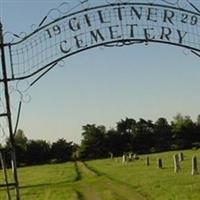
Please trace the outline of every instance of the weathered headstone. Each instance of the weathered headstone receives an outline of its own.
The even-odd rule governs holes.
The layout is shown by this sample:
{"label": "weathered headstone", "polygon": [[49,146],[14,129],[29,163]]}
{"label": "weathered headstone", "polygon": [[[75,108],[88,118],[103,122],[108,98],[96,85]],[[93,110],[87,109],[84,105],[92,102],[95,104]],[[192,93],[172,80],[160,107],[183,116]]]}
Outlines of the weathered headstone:
{"label": "weathered headstone", "polygon": [[185,161],[184,160],[184,156],[182,152],[181,153],[180,152],[178,156],[179,158],[179,162]]}
{"label": "weathered headstone", "polygon": [[146,165],[149,166],[150,164],[150,159],[148,155],[146,158]]}
{"label": "weathered headstone", "polygon": [[173,156],[174,166],[174,172],[177,173],[179,172],[181,168],[180,167],[179,156],[177,154]]}
{"label": "weathered headstone", "polygon": [[134,154],[133,157],[134,160],[138,160],[139,158],[140,157],[136,154]]}
{"label": "weathered headstone", "polygon": [[128,156],[128,161],[132,161],[132,153],[129,153]]}
{"label": "weathered headstone", "polygon": [[192,161],[192,175],[196,175],[199,174],[197,161],[197,157],[195,156],[193,156]]}
{"label": "weathered headstone", "polygon": [[163,163],[161,158],[158,158],[157,163],[157,167],[160,169],[164,168],[163,167]]}
{"label": "weathered headstone", "polygon": [[122,157],[122,163],[125,164],[126,162],[126,157],[125,153]]}
{"label": "weathered headstone", "polygon": [[113,159],[113,153],[110,152],[109,155],[110,153],[110,158]]}

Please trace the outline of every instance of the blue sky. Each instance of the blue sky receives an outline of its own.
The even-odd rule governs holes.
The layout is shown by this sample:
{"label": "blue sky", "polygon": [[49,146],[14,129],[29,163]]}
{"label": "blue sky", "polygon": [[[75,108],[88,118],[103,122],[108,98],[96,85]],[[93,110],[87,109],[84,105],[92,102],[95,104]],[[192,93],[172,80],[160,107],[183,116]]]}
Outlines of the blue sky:
{"label": "blue sky", "polygon": [[[29,138],[38,139],[45,139],[50,141],[54,141],[62,137],[66,138],[69,141],[79,142],[81,137],[81,127],[87,123],[104,124],[107,128],[114,127],[116,122],[125,117],[131,117],[137,119],[142,118],[155,120],[160,117],[165,117],[170,121],[178,113],[185,115],[189,115],[195,120],[200,111],[200,96],[199,92],[200,82],[200,59],[192,54],[185,53],[182,48],[174,47],[165,45],[151,44],[147,46],[143,45],[138,45],[121,48],[99,48],[90,50],[69,58],[65,60],[65,66],[61,68],[59,67],[54,69],[29,90],[31,97],[31,101],[23,106],[21,118],[19,126]],[[56,0],[0,0],[0,15],[4,26],[4,30],[18,33],[22,31],[29,32],[31,24],[38,24],[50,9],[57,6],[64,1]]]}

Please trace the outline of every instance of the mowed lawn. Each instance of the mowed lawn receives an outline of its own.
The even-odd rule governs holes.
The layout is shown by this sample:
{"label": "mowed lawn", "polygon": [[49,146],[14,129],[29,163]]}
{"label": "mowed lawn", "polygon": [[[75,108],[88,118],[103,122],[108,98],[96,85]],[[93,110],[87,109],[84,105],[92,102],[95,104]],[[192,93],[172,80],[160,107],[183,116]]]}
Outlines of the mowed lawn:
{"label": "mowed lawn", "polygon": [[[139,160],[130,162],[122,165],[122,159],[119,158],[89,161],[84,163],[83,162],[69,163],[53,165],[48,165],[20,168],[19,172],[21,199],[24,200],[146,200],[200,200],[200,175],[192,176],[191,173],[191,164],[192,156],[195,155],[200,159],[200,151],[183,151],[185,159],[181,164],[181,171],[177,174],[174,173],[172,156],[178,152],[170,152],[150,155],[150,166],[145,166],[145,160],[146,156],[140,156]],[[163,162],[163,169],[157,169],[157,158],[162,158]],[[4,190],[0,189],[0,200],[6,200],[6,194]],[[0,177],[0,185],[2,182],[2,174]]]}

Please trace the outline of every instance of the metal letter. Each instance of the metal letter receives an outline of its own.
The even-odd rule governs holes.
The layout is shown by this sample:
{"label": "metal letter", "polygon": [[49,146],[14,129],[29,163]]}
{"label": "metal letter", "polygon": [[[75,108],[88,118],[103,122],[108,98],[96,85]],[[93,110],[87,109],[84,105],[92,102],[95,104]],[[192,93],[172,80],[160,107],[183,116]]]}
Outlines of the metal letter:
{"label": "metal letter", "polygon": [[71,50],[72,49],[67,47],[67,42],[68,44],[67,40],[65,40],[60,43],[60,48],[61,52],[65,53],[66,54],[70,52]]}
{"label": "metal letter", "polygon": [[171,20],[174,18],[175,14],[173,11],[169,10],[164,10],[164,18],[163,22],[167,22],[166,23],[168,22],[174,25],[173,21]]}
{"label": "metal letter", "polygon": [[172,34],[172,30],[170,28],[166,27],[162,27],[162,31],[160,39],[163,40],[166,38],[169,42],[170,40],[169,36]]}
{"label": "metal letter", "polygon": [[81,29],[80,24],[77,20],[77,18],[75,17],[69,20],[69,28],[73,31],[77,31]]}

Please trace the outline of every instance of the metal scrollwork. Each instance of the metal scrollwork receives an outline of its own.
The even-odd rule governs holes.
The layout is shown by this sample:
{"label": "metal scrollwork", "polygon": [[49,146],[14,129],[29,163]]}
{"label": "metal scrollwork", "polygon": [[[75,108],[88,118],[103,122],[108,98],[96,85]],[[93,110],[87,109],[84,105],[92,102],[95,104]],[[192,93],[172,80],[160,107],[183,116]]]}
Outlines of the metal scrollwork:
{"label": "metal scrollwork", "polygon": [[[110,0],[102,0],[98,2],[91,0],[77,0],[75,1],[69,0],[66,2],[62,2],[59,6],[48,11],[47,15],[44,16],[39,24],[32,24],[31,27],[31,31],[35,31],[42,26],[63,16],[81,9],[86,10],[93,6],[97,5],[110,4],[134,3],[138,2],[139,3],[145,3],[167,5],[176,7],[180,9],[183,9],[190,8],[197,12],[200,12],[200,8],[194,4],[192,0],[139,0]],[[12,39],[8,39],[6,42],[11,43],[17,40],[21,40],[27,36],[28,35],[24,32],[17,34],[9,32],[5,32],[6,35],[11,33],[12,37]]]}
{"label": "metal scrollwork", "polygon": [[[19,34],[8,32],[4,35],[9,38],[7,46],[10,59],[11,74],[8,81],[27,79],[39,74],[39,78],[51,69],[57,64],[60,66],[63,59],[85,50],[96,47],[120,47],[143,43],[147,45],[151,42],[156,42],[178,46],[192,51],[199,55],[200,47],[200,43],[198,39],[200,35],[200,12],[198,8],[192,0],[103,0],[99,1],[87,0],[69,0],[50,10],[42,19],[39,23],[31,26],[32,31],[29,35],[23,32]],[[115,37],[116,33],[119,37]]]}

